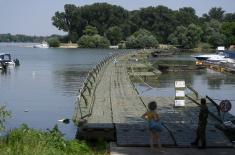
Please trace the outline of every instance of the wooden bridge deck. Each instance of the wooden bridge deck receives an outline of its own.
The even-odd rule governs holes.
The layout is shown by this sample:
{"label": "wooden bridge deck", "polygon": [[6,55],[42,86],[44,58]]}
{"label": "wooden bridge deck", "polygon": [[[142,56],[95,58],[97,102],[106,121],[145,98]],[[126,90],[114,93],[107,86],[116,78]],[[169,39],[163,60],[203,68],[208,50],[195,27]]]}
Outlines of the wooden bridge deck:
{"label": "wooden bridge deck", "polygon": [[[199,109],[197,105],[189,100],[186,100],[187,107],[183,108],[174,108],[173,104],[174,102],[174,98],[170,97],[140,98],[132,83],[129,78],[127,70],[129,64],[127,56],[119,56],[117,64],[112,63],[108,63],[106,67],[99,76],[99,80],[97,81],[93,96],[93,107],[91,116],[86,118],[87,122],[86,124],[82,126],[80,130],[86,131],[90,130],[90,133],[83,132],[77,133],[81,136],[100,136],[100,134],[107,134],[105,137],[114,136],[113,140],[116,140],[117,144],[121,146],[142,146],[149,145],[149,133],[147,125],[147,122],[141,119],[141,115],[147,110],[146,106],[148,102],[153,100],[157,101],[160,115],[166,128],[161,134],[161,142],[163,145],[172,146],[188,147],[195,137],[196,133],[198,113]],[[226,146],[227,147],[232,145],[226,137],[225,137],[223,133],[214,127],[217,122],[211,117],[209,117],[207,132],[208,146],[215,147],[221,146],[222,147]],[[79,114],[76,119],[79,120]]]}

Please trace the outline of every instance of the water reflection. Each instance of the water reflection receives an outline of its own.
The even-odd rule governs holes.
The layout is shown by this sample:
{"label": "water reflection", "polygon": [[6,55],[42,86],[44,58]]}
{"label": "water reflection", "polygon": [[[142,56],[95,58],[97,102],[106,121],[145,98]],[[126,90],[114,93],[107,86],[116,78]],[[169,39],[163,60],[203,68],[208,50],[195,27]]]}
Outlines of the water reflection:
{"label": "water reflection", "polygon": [[54,71],[53,74],[53,78],[54,88],[55,86],[57,90],[60,90],[63,95],[75,96],[77,93],[80,87],[82,87],[82,83],[85,79],[87,74],[88,74],[88,69],[86,69],[87,65],[80,65],[76,66],[67,66],[62,69]]}
{"label": "water reflection", "polygon": [[[205,96],[207,95],[219,102],[219,101],[227,99],[230,100],[233,106],[232,107],[231,114],[235,115],[235,100],[234,96],[235,88],[235,78],[234,74],[222,73],[214,71],[209,69],[204,69],[206,70],[194,71],[169,72],[162,73],[159,78],[159,81],[154,84],[149,83],[153,88],[149,88],[148,86],[141,84],[136,83],[135,85],[141,96],[175,96],[175,92],[174,83],[177,80],[183,80],[187,83],[185,84],[191,85],[194,89],[198,91],[201,96]],[[177,58],[171,58],[171,60],[178,59],[176,60],[180,59],[176,57]],[[187,59],[187,56],[185,56],[184,59]]]}
{"label": "water reflection", "polygon": [[25,123],[30,127],[44,130],[48,128],[53,128],[54,124],[59,124],[59,128],[66,136],[66,138],[73,139],[77,129],[72,123],[65,125],[57,121],[62,118],[71,118],[73,114],[75,106],[74,104],[78,90],[81,86],[89,70],[97,63],[111,52],[118,52],[117,50],[89,49],[61,49],[51,48],[47,49],[31,48],[25,48],[20,45],[5,45],[0,43],[0,50],[9,52],[13,56],[19,58],[21,64],[19,68],[11,69],[5,74],[0,73],[0,104],[5,104],[8,109],[12,111],[12,117],[7,124],[8,129],[18,127],[23,123]]}

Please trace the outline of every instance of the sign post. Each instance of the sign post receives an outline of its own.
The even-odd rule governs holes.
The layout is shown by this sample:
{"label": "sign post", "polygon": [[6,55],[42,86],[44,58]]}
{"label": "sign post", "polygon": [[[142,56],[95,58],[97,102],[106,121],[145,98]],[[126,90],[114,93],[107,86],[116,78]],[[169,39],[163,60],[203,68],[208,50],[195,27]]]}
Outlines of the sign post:
{"label": "sign post", "polygon": [[185,90],[186,86],[185,85],[185,81],[175,81],[175,107],[181,107],[185,106]]}
{"label": "sign post", "polygon": [[225,113],[230,111],[232,107],[232,105],[230,101],[228,100],[222,100],[219,105],[220,111],[224,113],[223,114],[222,120],[224,123],[224,117]]}

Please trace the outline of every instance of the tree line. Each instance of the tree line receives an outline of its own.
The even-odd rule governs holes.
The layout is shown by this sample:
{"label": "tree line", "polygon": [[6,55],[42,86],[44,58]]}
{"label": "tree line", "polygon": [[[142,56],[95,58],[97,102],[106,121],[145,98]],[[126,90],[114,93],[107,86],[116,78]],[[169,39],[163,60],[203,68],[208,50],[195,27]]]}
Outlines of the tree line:
{"label": "tree line", "polygon": [[[215,47],[219,45],[226,45],[235,44],[235,13],[227,13],[221,8],[214,7],[210,9],[208,13],[202,15],[202,17],[198,17],[194,8],[190,7],[184,7],[177,10],[173,10],[165,6],[159,5],[161,6],[142,8],[138,10],[129,11],[120,6],[108,4],[109,3],[95,3],[91,5],[77,6],[70,4],[65,4],[63,12],[56,12],[52,18],[52,22],[55,27],[68,33],[68,39],[75,43],[75,42],[79,42],[83,44],[88,43],[84,46],[96,47],[94,40],[101,40],[102,44],[106,44],[116,45],[122,41],[125,41],[127,46],[140,48],[143,46],[152,47],[153,43],[157,43],[172,44],[184,48],[193,48],[197,46],[199,42],[203,42]],[[87,29],[89,30],[96,29],[94,34],[87,33]]]}
{"label": "tree line", "polygon": [[24,42],[37,43],[41,42],[45,40],[47,41],[53,38],[56,38],[63,42],[66,42],[68,40],[67,36],[56,35],[44,36],[31,36],[20,34],[13,35],[9,33],[5,34],[0,34],[0,42]]}

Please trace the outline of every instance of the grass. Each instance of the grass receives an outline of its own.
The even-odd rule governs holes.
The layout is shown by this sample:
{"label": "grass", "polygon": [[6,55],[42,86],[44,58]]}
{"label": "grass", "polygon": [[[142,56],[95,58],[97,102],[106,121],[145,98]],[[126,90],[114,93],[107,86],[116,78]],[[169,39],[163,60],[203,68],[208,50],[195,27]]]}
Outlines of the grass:
{"label": "grass", "polygon": [[63,134],[59,131],[57,126],[56,126],[51,130],[44,132],[33,129],[28,128],[27,125],[22,125],[20,128],[12,130],[5,136],[0,138],[0,154],[3,155],[76,155],[106,155],[108,154],[107,150],[107,146],[104,142],[100,142],[96,145],[92,145],[84,141],[72,140],[68,141],[63,138]]}

